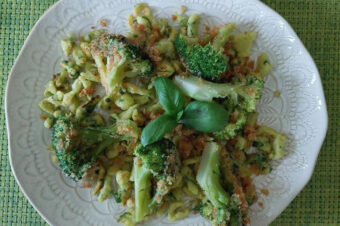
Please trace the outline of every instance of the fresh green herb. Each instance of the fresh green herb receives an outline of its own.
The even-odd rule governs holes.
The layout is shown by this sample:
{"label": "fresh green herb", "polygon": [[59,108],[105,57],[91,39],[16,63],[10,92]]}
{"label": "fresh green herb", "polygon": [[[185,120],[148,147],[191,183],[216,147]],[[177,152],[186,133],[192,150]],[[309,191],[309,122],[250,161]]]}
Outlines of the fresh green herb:
{"label": "fresh green herb", "polygon": [[176,119],[167,114],[163,114],[152,121],[143,129],[141,137],[141,142],[143,146],[147,146],[145,145],[151,144],[163,138],[166,133],[170,132],[176,127],[177,123]]}
{"label": "fresh green herb", "polygon": [[228,112],[223,107],[223,106],[214,102],[209,102],[195,101],[184,107],[185,103],[185,98],[180,90],[170,79],[163,77],[158,77],[154,83],[160,104],[165,108],[166,113],[160,116],[146,126],[142,131],[141,142],[143,146],[154,143],[162,138],[167,133],[172,131],[176,126],[178,122],[202,132],[214,132],[222,129],[227,125],[229,116]]}
{"label": "fresh green herb", "polygon": [[203,132],[214,132],[222,129],[226,126],[228,122],[229,116],[228,112],[219,104],[212,102],[193,101],[185,109],[182,117],[179,122],[184,124],[189,127],[197,130]]}
{"label": "fresh green herb", "polygon": [[154,84],[158,98],[160,103],[168,114],[174,116],[184,108],[185,102],[185,98],[181,90],[169,79],[165,77],[159,77],[155,80]]}
{"label": "fresh green herb", "polygon": [[182,118],[184,111],[185,110],[182,110],[178,112],[176,116],[177,121],[178,121]]}

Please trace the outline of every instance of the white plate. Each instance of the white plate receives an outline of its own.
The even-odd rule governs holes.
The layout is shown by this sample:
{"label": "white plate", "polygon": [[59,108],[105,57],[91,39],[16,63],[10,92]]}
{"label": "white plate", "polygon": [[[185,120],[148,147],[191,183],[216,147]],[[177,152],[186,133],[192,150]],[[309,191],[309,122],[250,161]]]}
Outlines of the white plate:
{"label": "white plate", "polygon": [[[61,0],[40,18],[27,39],[16,61],[8,81],[6,95],[6,115],[9,140],[9,153],[12,170],[20,187],[32,205],[50,225],[115,225],[117,217],[123,210],[112,200],[100,203],[90,196],[90,191],[79,187],[74,183],[63,177],[57,166],[52,163],[47,147],[50,143],[50,135],[39,118],[38,102],[42,97],[45,84],[59,69],[59,62],[62,57],[59,41],[69,33],[83,33],[89,31],[91,26],[100,27],[98,22],[101,17],[108,22],[108,31],[124,34],[127,30],[126,23],[127,15],[131,13],[138,0],[113,0],[109,1],[91,0]],[[169,18],[182,5],[186,5],[190,13],[197,12],[203,14],[203,21],[209,25],[236,22],[240,31],[254,30],[259,34],[253,50],[254,57],[262,51],[267,52],[274,67],[273,71],[266,79],[266,84],[258,111],[260,112],[260,122],[287,134],[287,156],[282,160],[274,163],[274,169],[270,175],[260,176],[255,179],[263,208],[257,203],[252,206],[249,212],[253,225],[267,225],[280,214],[301,190],[310,178],[327,129],[327,116],[325,100],[319,75],[314,62],[293,30],[283,18],[257,0],[226,0],[216,1],[196,0],[152,1],[146,0],[151,6],[157,16]],[[207,224],[199,215],[193,215],[174,224],[178,225],[202,225]],[[154,225],[169,224],[165,217],[148,223]],[[264,188],[269,189],[269,195],[265,196],[259,191]],[[277,98],[273,94],[277,89],[282,94]]]}

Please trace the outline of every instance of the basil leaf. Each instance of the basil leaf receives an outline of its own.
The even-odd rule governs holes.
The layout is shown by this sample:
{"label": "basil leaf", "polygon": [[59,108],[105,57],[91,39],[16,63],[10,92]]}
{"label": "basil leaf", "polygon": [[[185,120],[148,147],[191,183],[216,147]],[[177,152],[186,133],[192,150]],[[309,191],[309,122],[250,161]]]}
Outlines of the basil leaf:
{"label": "basil leaf", "polygon": [[182,110],[178,112],[176,116],[176,120],[179,121],[181,119],[184,112],[184,110]]}
{"label": "basil leaf", "polygon": [[141,142],[143,146],[154,143],[164,137],[165,134],[172,131],[176,127],[177,123],[176,119],[167,114],[163,114],[152,121],[143,129],[141,136]]}
{"label": "basil leaf", "polygon": [[159,101],[162,106],[168,114],[174,116],[184,108],[185,104],[185,98],[182,92],[173,82],[173,81],[165,77],[159,77],[155,79],[154,84]]}
{"label": "basil leaf", "polygon": [[229,112],[224,109],[222,105],[212,102],[194,101],[189,104],[185,109],[182,118],[179,122],[184,124],[189,127],[197,130],[203,132],[213,132],[218,131],[222,129],[227,125],[229,118]]}

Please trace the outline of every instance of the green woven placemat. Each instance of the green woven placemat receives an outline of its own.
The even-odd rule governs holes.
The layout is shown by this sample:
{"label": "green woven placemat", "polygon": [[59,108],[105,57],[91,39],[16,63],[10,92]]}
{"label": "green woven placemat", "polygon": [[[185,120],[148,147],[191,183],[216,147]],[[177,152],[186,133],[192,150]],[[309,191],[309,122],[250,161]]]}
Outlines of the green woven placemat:
{"label": "green woven placemat", "polygon": [[[290,205],[272,225],[340,225],[340,74],[339,70],[340,60],[340,0],[262,0],[288,20],[304,43],[316,62],[321,74],[328,106],[329,118],[329,131],[319,157],[317,165],[311,181]],[[11,172],[7,152],[7,136],[5,123],[4,102],[5,88],[9,72],[18,53],[31,28],[47,8],[57,0],[0,0],[0,99],[1,103],[0,118],[0,225],[46,225],[44,221],[31,206],[20,191]]]}

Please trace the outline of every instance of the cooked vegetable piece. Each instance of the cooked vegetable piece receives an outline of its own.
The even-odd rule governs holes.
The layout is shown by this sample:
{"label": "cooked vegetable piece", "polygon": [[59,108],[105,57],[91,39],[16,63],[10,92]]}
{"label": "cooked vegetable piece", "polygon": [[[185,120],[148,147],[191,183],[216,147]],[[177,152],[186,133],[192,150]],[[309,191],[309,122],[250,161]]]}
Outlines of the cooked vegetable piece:
{"label": "cooked vegetable piece", "polygon": [[253,112],[261,96],[261,91],[264,86],[264,82],[253,77],[248,77],[240,81],[236,81],[232,84],[228,83],[215,83],[211,82],[192,76],[183,77],[181,76],[175,76],[175,82],[182,90],[186,95],[197,100],[204,101],[211,101],[215,98],[227,98],[229,102],[231,102],[243,109],[247,112]]}
{"label": "cooked vegetable piece", "polygon": [[73,119],[64,115],[60,115],[56,121],[52,129],[52,144],[59,161],[59,164],[64,174],[70,177],[76,181],[81,179],[86,171],[88,169],[94,165],[99,155],[110,145],[120,139],[127,139],[130,135],[123,136],[117,132],[118,124],[107,127],[79,127],[73,120]]}
{"label": "cooked vegetable piece", "polygon": [[150,210],[155,211],[159,208],[163,200],[163,197],[168,194],[171,189],[175,184],[178,179],[179,175],[179,171],[180,163],[178,153],[175,145],[170,141],[166,139],[162,139],[162,140],[144,147],[141,145],[136,148],[135,154],[142,159],[142,163],[145,168],[148,169],[157,180],[155,193],[149,205]]}
{"label": "cooked vegetable piece", "polygon": [[207,200],[202,200],[196,208],[200,213],[204,217],[212,223],[212,225],[240,225],[242,221],[242,218],[233,219],[238,211],[240,205],[240,201],[238,196],[234,195],[230,196],[223,187],[221,183],[220,173],[220,158],[221,146],[214,142],[209,142],[205,146],[200,164],[196,178],[198,183],[206,196]]}
{"label": "cooked vegetable piece", "polygon": [[217,139],[222,140],[228,140],[235,137],[237,134],[237,133],[241,131],[245,125],[247,120],[246,116],[246,112],[242,110],[236,109],[236,110],[232,112],[231,117],[235,118],[233,122],[229,122],[224,128],[218,131],[214,132],[214,135]]}
{"label": "cooked vegetable piece", "polygon": [[[135,174],[136,211],[136,221],[138,222],[142,220],[147,216],[156,212],[157,208],[159,208],[163,200],[163,198],[170,190],[171,186],[173,186],[178,176],[179,160],[175,145],[170,140],[163,139],[145,147],[141,145],[137,146],[135,153],[140,159],[139,163],[140,165],[135,166],[133,173]],[[149,186],[149,182],[151,185],[151,174],[157,179],[157,185],[154,197],[150,197],[151,188]],[[137,178],[139,173],[141,173],[143,178],[142,180]]]}
{"label": "cooked vegetable piece", "polygon": [[140,161],[138,157],[136,157],[134,161],[134,165],[133,174],[134,179],[135,201],[135,220],[136,222],[140,222],[144,220],[149,216],[150,212],[148,207],[151,202],[151,176],[152,175],[150,170],[143,166],[142,162]]}
{"label": "cooked vegetable piece", "polygon": [[203,47],[199,45],[195,39],[186,37],[179,33],[175,41],[175,46],[178,54],[182,60],[182,61],[189,71],[195,75],[210,80],[219,80],[222,74],[222,73],[226,72],[228,63],[228,58],[223,55],[222,52],[216,52],[211,44],[208,44]]}
{"label": "cooked vegetable piece", "polygon": [[150,74],[152,69],[152,65],[150,60],[142,54],[138,48],[133,46],[127,42],[124,36],[120,35],[107,34],[103,34],[91,42],[91,53],[93,57],[98,68],[99,73],[101,78],[101,82],[105,89],[107,94],[116,94],[122,87],[122,83],[125,77],[134,77],[138,75],[146,76]]}

